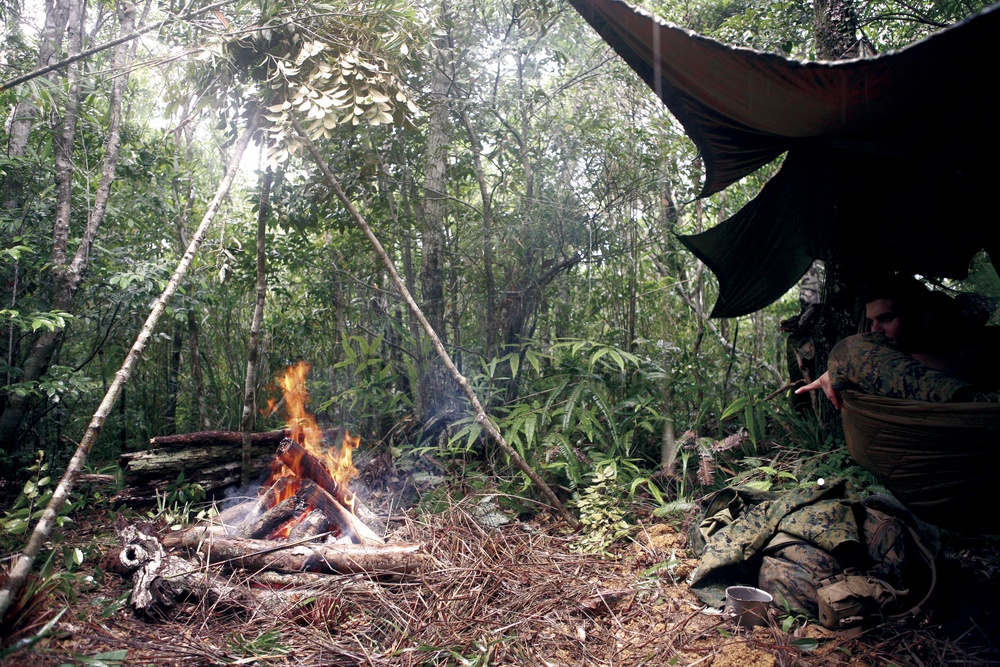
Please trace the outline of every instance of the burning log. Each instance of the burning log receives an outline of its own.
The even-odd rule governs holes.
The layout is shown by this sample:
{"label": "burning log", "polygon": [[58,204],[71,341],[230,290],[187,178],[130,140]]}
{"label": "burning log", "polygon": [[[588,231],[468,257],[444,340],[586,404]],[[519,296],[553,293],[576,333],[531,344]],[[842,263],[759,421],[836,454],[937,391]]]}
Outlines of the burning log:
{"label": "burning log", "polygon": [[374,513],[368,508],[344,484],[338,484],[322,461],[304,447],[290,438],[285,438],[278,447],[275,460],[290,469],[299,471],[301,475],[313,481],[343,508],[349,508],[348,514],[354,513],[349,519],[356,524],[355,515],[365,527],[354,532],[359,535],[364,532],[370,533],[369,537],[375,537],[378,543],[382,542],[373,530],[368,529],[368,525],[378,525],[379,521]]}
{"label": "burning log", "polygon": [[278,504],[280,498],[287,495],[286,492],[292,480],[280,478],[269,487],[256,499],[238,504],[225,509],[213,519],[213,524],[223,526],[228,534],[234,534],[243,526],[255,521],[271,508]]}
{"label": "burning log", "polygon": [[237,530],[237,536],[256,539],[270,537],[278,528],[306,512],[309,507],[300,495],[296,495],[285,499],[265,511],[260,517]]}
{"label": "burning log", "polygon": [[321,488],[343,505],[350,506],[352,493],[334,480],[327,468],[320,460],[301,445],[289,438],[285,438],[280,443],[277,450],[275,461],[283,464],[291,470],[299,471],[302,476],[313,481]]}
{"label": "burning log", "polygon": [[318,484],[306,479],[300,488],[300,492],[305,496],[309,504],[323,511],[331,526],[335,525],[341,528],[342,533],[352,538],[354,542],[364,545],[380,545],[384,543],[383,539],[323,488]]}
{"label": "burning log", "polygon": [[230,567],[237,567],[254,571],[267,569],[293,573],[308,572],[350,574],[363,573],[374,576],[387,575],[402,575],[420,571],[429,560],[428,556],[420,552],[421,546],[417,544],[364,545],[324,544],[300,544],[214,535],[209,528],[200,526],[165,536],[162,541],[164,548],[181,549],[200,554],[206,563],[225,563]]}
{"label": "burning log", "polygon": [[327,531],[330,523],[323,510],[316,509],[311,512],[301,521],[291,528],[287,539],[291,542],[295,542],[316,536]]}

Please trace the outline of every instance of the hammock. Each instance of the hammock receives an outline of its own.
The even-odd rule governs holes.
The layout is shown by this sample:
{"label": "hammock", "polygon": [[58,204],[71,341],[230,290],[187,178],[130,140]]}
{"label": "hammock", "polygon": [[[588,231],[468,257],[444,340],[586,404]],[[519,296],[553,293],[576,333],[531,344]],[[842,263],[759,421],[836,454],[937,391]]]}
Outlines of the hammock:
{"label": "hammock", "polygon": [[857,463],[871,472],[902,502],[916,515],[928,522],[945,529],[981,533],[1000,533],[1000,512],[996,511],[994,490],[1000,483],[1000,403],[932,403],[888,398],[849,391],[842,394],[843,405],[842,416],[848,450]]}

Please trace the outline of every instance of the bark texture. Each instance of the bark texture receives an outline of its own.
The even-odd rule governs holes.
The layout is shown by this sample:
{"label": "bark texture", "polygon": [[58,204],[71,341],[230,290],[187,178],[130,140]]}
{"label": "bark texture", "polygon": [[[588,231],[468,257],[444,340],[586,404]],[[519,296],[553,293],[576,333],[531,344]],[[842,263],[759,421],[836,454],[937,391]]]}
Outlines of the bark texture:
{"label": "bark texture", "polygon": [[270,191],[273,180],[273,171],[267,168],[263,178],[258,206],[256,249],[256,299],[250,334],[241,421],[242,440],[241,463],[241,483],[246,486],[252,477],[252,456],[251,433],[253,429],[256,403],[255,396],[259,350],[260,330],[264,312],[267,290],[265,244]]}
{"label": "bark texture", "polygon": [[315,572],[348,574],[397,575],[416,573],[431,562],[429,556],[422,553],[420,544],[393,544],[377,546],[348,545],[299,544],[260,540],[250,540],[220,535],[205,527],[196,527],[165,536],[161,542],[166,549],[182,549],[191,554],[199,553],[206,563],[226,563],[228,567],[252,570],[275,570],[281,572]]}

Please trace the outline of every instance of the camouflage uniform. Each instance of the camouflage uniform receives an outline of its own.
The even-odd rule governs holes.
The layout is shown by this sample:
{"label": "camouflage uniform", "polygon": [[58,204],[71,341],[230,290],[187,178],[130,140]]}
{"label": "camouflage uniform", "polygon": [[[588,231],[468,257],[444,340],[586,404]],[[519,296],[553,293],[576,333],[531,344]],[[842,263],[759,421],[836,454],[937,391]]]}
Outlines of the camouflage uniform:
{"label": "camouflage uniform", "polygon": [[[823,549],[845,557],[861,545],[857,524],[850,508],[858,498],[844,479],[834,479],[824,486],[810,485],[785,492],[761,491],[745,487],[722,489],[704,503],[706,520],[692,526],[689,535],[689,550],[700,557],[700,562],[690,581],[691,591],[705,603],[717,607],[724,606],[727,586],[741,584],[757,587],[763,559],[769,554],[780,555],[780,551],[805,541],[821,545]],[[789,574],[782,588],[767,585],[800,613],[816,613],[814,583],[807,585],[807,577]],[[845,565],[814,550],[801,566],[824,571],[824,577]],[[811,590],[812,604],[795,604],[798,599],[810,595]]]}
{"label": "camouflage uniform", "polygon": [[882,333],[872,332],[849,337],[837,343],[831,352],[828,365],[831,381],[836,390],[855,388],[867,393],[895,398],[937,402],[950,402],[973,401],[996,402],[998,397],[996,392],[978,392],[973,383],[928,366],[907,354]]}

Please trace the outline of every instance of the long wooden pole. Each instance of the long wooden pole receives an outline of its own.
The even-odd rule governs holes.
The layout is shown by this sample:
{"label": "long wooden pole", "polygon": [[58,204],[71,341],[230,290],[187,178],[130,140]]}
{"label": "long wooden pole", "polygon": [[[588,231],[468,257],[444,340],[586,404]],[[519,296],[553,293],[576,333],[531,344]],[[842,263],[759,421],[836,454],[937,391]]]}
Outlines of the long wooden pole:
{"label": "long wooden pole", "polygon": [[155,303],[144,325],[90,423],[40,520],[36,525],[23,552],[14,564],[7,582],[0,591],[0,618],[4,615],[25,582],[42,545],[50,535],[56,520],[70,493],[74,483],[113,406],[128,380],[170,299],[176,291],[229,191],[240,165],[241,159],[258,124],[259,115],[254,113],[245,132],[235,146],[229,167],[200,224],[170,280]]}
{"label": "long wooden pole", "polygon": [[489,417],[468,381],[461,373],[453,362],[437,334],[410,293],[384,248],[367,223],[344,192],[331,170],[297,120],[293,119],[294,127],[326,179],[327,183],[366,236],[380,258],[394,285],[430,339],[435,350],[453,378],[458,384],[472,405],[477,422],[543,494],[569,525],[576,526],[577,522],[547,484],[505,439]]}

